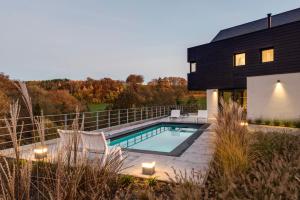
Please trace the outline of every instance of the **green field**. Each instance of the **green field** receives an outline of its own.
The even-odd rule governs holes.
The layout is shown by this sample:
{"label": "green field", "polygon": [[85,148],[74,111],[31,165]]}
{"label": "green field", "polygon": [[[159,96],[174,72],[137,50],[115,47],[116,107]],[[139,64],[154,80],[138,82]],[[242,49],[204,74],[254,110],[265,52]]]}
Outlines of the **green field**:
{"label": "green field", "polygon": [[99,104],[88,104],[88,110],[91,112],[101,111],[105,110],[108,105],[109,104],[101,103]]}

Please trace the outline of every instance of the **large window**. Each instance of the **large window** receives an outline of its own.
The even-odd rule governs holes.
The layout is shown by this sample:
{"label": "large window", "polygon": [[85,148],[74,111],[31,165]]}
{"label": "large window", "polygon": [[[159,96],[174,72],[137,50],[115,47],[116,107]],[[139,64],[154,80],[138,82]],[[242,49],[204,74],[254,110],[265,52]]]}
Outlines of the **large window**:
{"label": "large window", "polygon": [[267,48],[269,49],[265,49],[261,50],[261,62],[263,63],[270,62],[274,61],[274,48]]}
{"label": "large window", "polygon": [[234,66],[238,67],[239,66],[244,66],[246,63],[246,53],[237,53],[239,54],[235,54],[234,57]]}

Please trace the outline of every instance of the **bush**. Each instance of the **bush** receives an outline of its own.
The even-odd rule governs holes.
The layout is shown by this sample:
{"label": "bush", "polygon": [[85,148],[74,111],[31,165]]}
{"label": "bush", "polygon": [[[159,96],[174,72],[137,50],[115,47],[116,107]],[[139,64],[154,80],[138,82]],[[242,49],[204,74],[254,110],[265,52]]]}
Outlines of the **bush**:
{"label": "bush", "polygon": [[259,118],[254,120],[255,124],[262,124],[262,120],[263,119]]}
{"label": "bush", "polygon": [[292,127],[293,125],[292,121],[288,120],[285,120],[282,122],[283,126],[288,127]]}
{"label": "bush", "polygon": [[271,124],[271,120],[266,119],[265,121],[264,119],[264,124],[266,125],[270,125]]}
{"label": "bush", "polygon": [[281,123],[280,120],[274,119],[273,121],[273,125],[276,126],[280,126]]}
{"label": "bush", "polygon": [[129,175],[122,175],[119,180],[119,181],[121,185],[126,187],[134,183],[135,182],[135,178],[133,176]]}
{"label": "bush", "polygon": [[293,123],[296,128],[300,128],[300,120],[298,121],[296,121]]}
{"label": "bush", "polygon": [[147,179],[146,178],[146,183],[149,187],[153,187],[157,185],[157,177],[151,177]]}

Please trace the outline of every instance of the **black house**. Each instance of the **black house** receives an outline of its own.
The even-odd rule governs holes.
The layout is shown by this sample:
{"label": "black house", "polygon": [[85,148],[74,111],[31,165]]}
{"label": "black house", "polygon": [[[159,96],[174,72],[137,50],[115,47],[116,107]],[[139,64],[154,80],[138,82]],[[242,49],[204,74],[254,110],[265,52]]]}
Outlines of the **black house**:
{"label": "black house", "polygon": [[[277,83],[281,82],[289,90],[289,84],[299,84],[299,89],[288,100],[293,102],[297,100],[300,104],[300,82],[286,83],[280,81],[280,77],[288,79],[287,74],[294,75],[300,72],[300,8],[275,15],[268,14],[268,17],[220,31],[210,43],[188,48],[187,55],[187,59],[190,64],[190,72],[188,75],[188,86],[189,90],[207,90],[208,110],[211,114],[216,112],[215,103],[208,91],[217,91],[218,102],[222,96],[226,100],[231,99],[237,101],[246,108],[250,114],[251,118],[261,117],[266,118],[296,118],[300,117],[300,113],[294,113],[287,108],[287,111],[270,112],[270,110],[263,110],[264,113],[256,111],[260,109],[255,106],[263,96],[272,97],[272,93],[266,87],[272,88],[273,84],[261,85],[261,90],[255,89],[258,87],[252,81],[264,83],[263,79],[256,80],[255,77],[276,77]],[[293,110],[299,111],[300,105],[293,106]],[[276,102],[271,102],[270,109],[276,106]],[[269,103],[268,100],[263,100],[264,103]],[[300,79],[297,75],[296,80]]]}

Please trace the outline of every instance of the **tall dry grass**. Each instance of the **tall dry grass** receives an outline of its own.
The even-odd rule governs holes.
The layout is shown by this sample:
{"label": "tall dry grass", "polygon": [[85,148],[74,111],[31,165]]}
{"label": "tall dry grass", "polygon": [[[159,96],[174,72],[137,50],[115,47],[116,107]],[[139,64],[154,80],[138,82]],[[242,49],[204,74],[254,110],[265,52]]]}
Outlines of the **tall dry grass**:
{"label": "tall dry grass", "polygon": [[170,178],[171,184],[172,184],[171,188],[172,194],[172,199],[178,200],[187,199],[193,200],[204,199],[208,199],[209,197],[208,191],[204,186],[204,181],[205,177],[201,172],[197,172],[193,170],[189,172],[185,171],[184,172],[180,171],[178,171],[174,169],[175,178]]}
{"label": "tall dry grass", "polygon": [[1,190],[0,197],[4,199],[30,199],[30,189],[32,162],[22,162],[20,153],[20,145],[22,137],[23,124],[19,125],[18,121],[20,112],[20,107],[18,101],[15,101],[10,107],[10,117],[5,119],[6,126],[12,141],[15,157],[15,159],[8,159],[1,157],[0,166],[0,172],[1,176],[0,181]]}
{"label": "tall dry grass", "polygon": [[246,126],[242,126],[241,124],[245,119],[245,115],[243,109],[238,103],[232,102],[227,103],[221,100],[221,108],[219,113],[216,118],[216,123],[214,129],[217,136],[216,141],[215,166],[216,164],[219,170],[221,170],[225,177],[229,178],[233,176],[238,172],[242,172],[246,170],[249,166],[249,160],[250,156],[249,149],[249,135]]}
{"label": "tall dry grass", "polygon": [[[81,162],[78,162],[78,147],[79,133],[83,128],[83,118],[81,122],[78,111],[72,123],[72,128],[74,131],[74,135],[73,139],[75,148],[70,148],[66,149],[62,152],[58,152],[54,159],[50,162],[38,161],[27,161],[21,159],[21,148],[20,148],[22,137],[22,122],[18,122],[20,111],[20,106],[18,100],[10,106],[10,115],[5,120],[6,126],[11,138],[13,144],[14,154],[14,159],[8,159],[1,157],[0,166],[0,199],[10,200],[19,199],[98,199],[112,199],[119,189],[118,184],[118,175],[123,167],[123,160],[119,160],[120,156],[117,151],[111,153],[104,164],[100,155],[96,155],[96,159],[90,162],[88,158],[81,157]],[[41,145],[45,145],[45,121],[44,116],[34,117],[32,111],[31,101],[25,84],[19,83],[19,89],[22,93],[23,99],[32,120],[33,127],[33,131],[39,133],[36,136]]]}
{"label": "tall dry grass", "polygon": [[234,103],[227,103],[222,102],[222,109],[218,115],[215,130],[217,134],[216,143],[216,152],[210,175],[206,184],[211,198],[224,199],[299,199],[300,195],[300,136],[290,135],[286,133],[248,133],[246,127],[240,125],[244,119],[244,115],[240,107]]}
{"label": "tall dry grass", "polygon": [[291,135],[279,133],[256,133],[252,135],[250,147],[251,154],[255,154],[250,161],[248,169],[243,172],[238,172],[233,176],[230,179],[227,184],[223,184],[222,181],[224,174],[218,171],[218,167],[215,166],[210,176],[210,189],[215,191],[213,196],[222,199],[283,199],[298,200],[300,196],[300,136]]}

